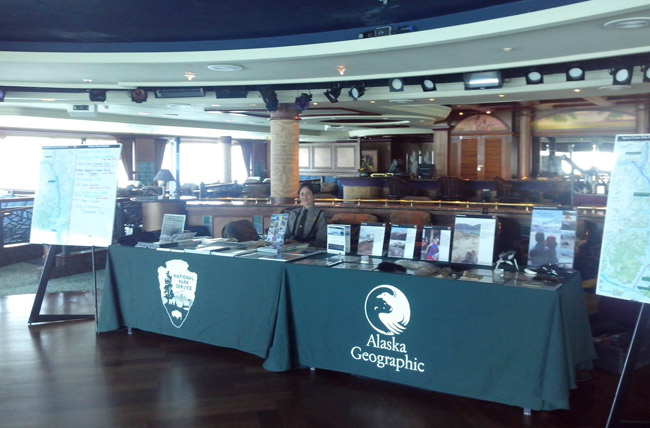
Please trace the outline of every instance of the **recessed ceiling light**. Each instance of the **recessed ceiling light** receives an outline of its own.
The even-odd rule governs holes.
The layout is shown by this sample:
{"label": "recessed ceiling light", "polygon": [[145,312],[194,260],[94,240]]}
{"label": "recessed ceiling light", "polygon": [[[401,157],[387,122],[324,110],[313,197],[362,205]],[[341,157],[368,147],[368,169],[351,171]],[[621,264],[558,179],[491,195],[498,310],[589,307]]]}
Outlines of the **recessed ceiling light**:
{"label": "recessed ceiling light", "polygon": [[164,114],[164,116],[168,116],[177,117],[179,116],[179,114],[173,113],[168,113]]}
{"label": "recessed ceiling light", "polygon": [[312,105],[318,105],[318,102],[312,102]]}
{"label": "recessed ceiling light", "polygon": [[167,104],[167,108],[187,109],[192,107],[192,105],[191,104],[181,103],[169,103],[171,104]]}
{"label": "recessed ceiling light", "polygon": [[435,101],[435,98],[429,98],[428,100],[432,102]]}
{"label": "recessed ceiling light", "polygon": [[184,75],[188,81],[192,81],[196,76],[192,71],[187,71]]}
{"label": "recessed ceiling light", "polygon": [[94,81],[91,79],[83,79],[83,82],[87,83],[91,83]]}
{"label": "recessed ceiling light", "polygon": [[41,99],[42,102],[54,102],[55,100],[56,99],[46,98],[45,99]]}
{"label": "recessed ceiling light", "polygon": [[149,113],[147,112],[139,112],[140,115],[149,115]]}
{"label": "recessed ceiling light", "polygon": [[342,65],[341,65],[337,67],[337,70],[340,75],[344,75],[346,70],[346,67]]}
{"label": "recessed ceiling light", "polygon": [[377,102],[373,100],[371,100],[371,101],[369,102],[373,104]]}
{"label": "recessed ceiling light", "polygon": [[605,28],[610,29],[619,30],[636,29],[645,27],[650,25],[650,17],[631,17],[629,18],[619,19],[606,22],[604,25]]}
{"label": "recessed ceiling light", "polygon": [[212,107],[219,107],[222,105],[218,104],[211,104]]}
{"label": "recessed ceiling light", "polygon": [[459,115],[462,116],[464,115],[464,112],[459,112]]}
{"label": "recessed ceiling light", "polygon": [[221,72],[231,72],[240,71],[244,69],[242,66],[231,64],[215,64],[211,65],[208,65],[207,68],[212,71]]}
{"label": "recessed ceiling light", "polygon": [[573,90],[573,91],[577,93],[581,92],[581,89],[577,88]]}
{"label": "recessed ceiling light", "polygon": [[504,98],[505,96],[505,94],[499,94],[498,97],[500,98]]}
{"label": "recessed ceiling light", "polygon": [[490,109],[489,111],[488,109],[485,113],[488,115],[492,114],[491,113]]}
{"label": "recessed ceiling light", "polygon": [[503,50],[505,52],[510,52],[514,49],[511,47],[504,47]]}

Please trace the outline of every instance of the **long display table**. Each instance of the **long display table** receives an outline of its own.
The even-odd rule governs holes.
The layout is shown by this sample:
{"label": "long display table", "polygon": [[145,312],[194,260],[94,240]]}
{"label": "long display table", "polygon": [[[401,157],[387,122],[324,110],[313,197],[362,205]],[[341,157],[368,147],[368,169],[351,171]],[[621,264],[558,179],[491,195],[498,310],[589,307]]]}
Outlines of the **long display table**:
{"label": "long display table", "polygon": [[[535,410],[568,409],[569,390],[575,387],[575,368],[589,368],[595,355],[578,273],[554,290],[527,288],[458,280],[444,280],[398,274],[359,271],[276,262],[111,246],[109,250],[105,287],[99,321],[99,332],[129,327],[242,350],[265,358],[264,367],[276,371],[302,366],[340,371],[447,393],[488,400]],[[194,290],[194,294],[183,293],[183,287]]]}

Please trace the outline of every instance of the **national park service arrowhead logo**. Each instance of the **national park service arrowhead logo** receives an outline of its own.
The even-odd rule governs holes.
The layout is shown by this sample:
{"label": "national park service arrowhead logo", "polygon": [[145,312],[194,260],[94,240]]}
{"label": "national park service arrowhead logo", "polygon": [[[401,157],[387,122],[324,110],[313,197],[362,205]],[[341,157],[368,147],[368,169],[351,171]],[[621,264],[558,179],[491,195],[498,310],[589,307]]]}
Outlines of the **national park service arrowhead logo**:
{"label": "national park service arrowhead logo", "polygon": [[188,262],[176,259],[167,261],[164,267],[160,266],[158,269],[158,277],[162,303],[172,324],[177,328],[180,328],[186,319],[194,302],[197,283],[197,274],[188,270]]}

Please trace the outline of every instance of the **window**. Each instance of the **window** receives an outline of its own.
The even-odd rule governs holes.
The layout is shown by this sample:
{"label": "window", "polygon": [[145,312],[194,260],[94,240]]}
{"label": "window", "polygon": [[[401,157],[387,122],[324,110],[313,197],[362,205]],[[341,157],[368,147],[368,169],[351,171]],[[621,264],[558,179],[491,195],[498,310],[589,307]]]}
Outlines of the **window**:
{"label": "window", "polygon": [[[200,183],[214,183],[218,181],[219,177],[219,165],[223,164],[222,156],[217,143],[204,143],[182,142],[180,145],[180,172],[182,184],[189,183],[199,184]],[[244,163],[241,145],[234,143],[231,147],[231,176],[232,180],[242,183],[249,177]],[[170,151],[171,144],[167,144],[163,160],[163,167],[172,170],[172,159]]]}

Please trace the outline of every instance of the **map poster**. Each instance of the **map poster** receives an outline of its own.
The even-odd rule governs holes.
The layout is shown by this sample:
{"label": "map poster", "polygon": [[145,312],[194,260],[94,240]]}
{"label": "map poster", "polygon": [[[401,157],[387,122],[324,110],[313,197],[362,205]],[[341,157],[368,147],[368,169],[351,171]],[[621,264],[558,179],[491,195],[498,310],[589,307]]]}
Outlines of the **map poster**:
{"label": "map poster", "polygon": [[614,153],[616,158],[610,181],[606,216],[604,226],[596,294],[650,304],[650,135],[617,135],[615,143]]}
{"label": "map poster", "polygon": [[109,246],[112,242],[117,184],[117,171],[122,145],[115,145],[88,145],[43,147],[40,168],[39,182],[34,203],[30,242],[58,245],[93,246]]}

